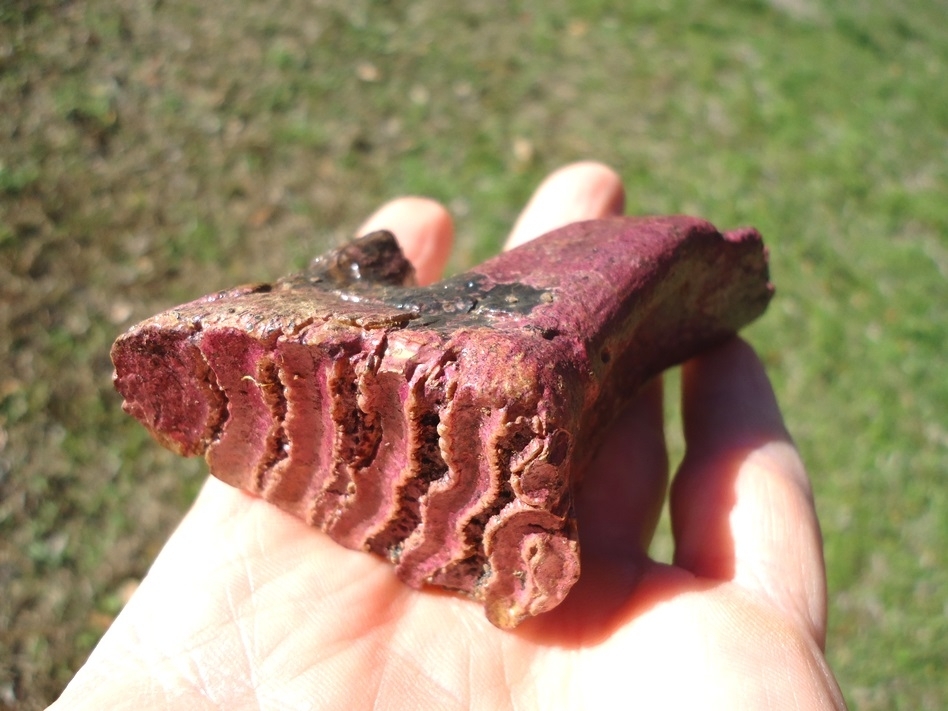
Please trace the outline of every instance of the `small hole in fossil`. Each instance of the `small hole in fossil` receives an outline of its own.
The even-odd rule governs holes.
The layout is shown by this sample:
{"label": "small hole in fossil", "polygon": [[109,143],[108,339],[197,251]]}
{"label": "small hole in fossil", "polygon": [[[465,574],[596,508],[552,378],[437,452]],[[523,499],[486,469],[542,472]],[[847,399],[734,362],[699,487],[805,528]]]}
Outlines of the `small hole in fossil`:
{"label": "small hole in fossil", "polygon": [[559,466],[565,460],[569,450],[570,442],[570,436],[568,432],[564,430],[558,430],[551,438],[548,446],[547,463],[555,467]]}
{"label": "small hole in fossil", "polygon": [[605,349],[600,353],[601,361],[605,364],[609,363],[611,359],[611,354],[608,349]]}
{"label": "small hole in fossil", "polygon": [[542,331],[542,337],[547,340],[552,340],[561,334],[558,329],[549,328]]}

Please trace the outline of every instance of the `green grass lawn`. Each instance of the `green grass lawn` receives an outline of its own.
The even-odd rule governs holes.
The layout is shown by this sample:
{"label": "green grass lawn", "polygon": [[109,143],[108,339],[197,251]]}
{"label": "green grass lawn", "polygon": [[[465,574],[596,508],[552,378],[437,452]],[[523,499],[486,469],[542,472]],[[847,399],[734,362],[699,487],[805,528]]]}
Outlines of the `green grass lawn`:
{"label": "green grass lawn", "polygon": [[[462,11],[433,1],[125,2],[13,2],[0,2],[0,591],[0,707],[39,708],[55,696],[120,607],[127,581],[139,579],[203,478],[202,463],[176,461],[123,415],[109,384],[108,346],[120,330],[161,307],[245,280],[275,277],[347,234],[380,202],[403,193],[422,193],[444,200],[458,220],[456,270],[496,251],[518,209],[544,174],[566,162],[590,157],[610,163],[625,177],[630,213],[694,212],[724,227],[755,224],[768,240],[778,295],[766,317],[746,333],[767,363],[792,431],[810,468],[824,531],[831,596],[829,658],[853,709],[948,708],[948,597],[948,384],[943,365],[948,326],[948,7],[938,0],[916,2],[799,0],[475,3]],[[669,554],[667,531],[656,541],[657,554]]]}

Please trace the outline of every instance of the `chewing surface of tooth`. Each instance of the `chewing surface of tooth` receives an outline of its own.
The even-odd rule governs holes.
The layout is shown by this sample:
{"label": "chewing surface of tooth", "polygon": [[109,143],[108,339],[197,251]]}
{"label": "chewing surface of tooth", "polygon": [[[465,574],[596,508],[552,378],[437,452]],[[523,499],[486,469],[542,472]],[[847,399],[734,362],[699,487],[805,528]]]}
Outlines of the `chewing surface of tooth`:
{"label": "chewing surface of tooth", "polygon": [[559,604],[580,575],[574,500],[600,434],[648,378],[730,335],[763,312],[772,294],[761,237],[750,228],[721,235],[708,222],[686,217],[601,219],[569,225],[431,288],[412,285],[413,272],[389,233],[375,233],[319,258],[302,274],[209,295],[143,321],[117,340],[112,350],[116,386],[125,399],[124,409],[142,422],[162,444],[183,455],[204,454],[215,477],[259,496],[328,533],[338,543],[387,558],[407,585],[453,589],[480,602],[494,625],[512,627]]}

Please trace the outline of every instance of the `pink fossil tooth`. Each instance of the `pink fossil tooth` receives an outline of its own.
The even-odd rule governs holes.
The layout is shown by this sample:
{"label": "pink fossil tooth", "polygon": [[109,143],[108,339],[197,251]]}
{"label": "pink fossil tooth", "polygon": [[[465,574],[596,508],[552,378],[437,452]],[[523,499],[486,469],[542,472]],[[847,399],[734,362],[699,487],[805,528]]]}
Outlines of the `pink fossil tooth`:
{"label": "pink fossil tooth", "polygon": [[571,224],[431,287],[413,287],[413,272],[389,233],[374,233],[314,261],[306,272],[277,281],[220,292],[164,312],[133,327],[113,345],[114,379],[127,411],[141,421],[162,444],[183,455],[204,454],[215,477],[260,496],[320,528],[341,544],[387,557],[403,580],[416,588],[428,584],[456,590],[482,603],[491,622],[505,629],[559,605],[579,576],[579,554],[573,502],[584,469],[596,449],[598,436],[648,378],[732,334],[762,313],[772,295],[763,243],[753,228],[722,234],[706,221],[679,216],[595,220]]}

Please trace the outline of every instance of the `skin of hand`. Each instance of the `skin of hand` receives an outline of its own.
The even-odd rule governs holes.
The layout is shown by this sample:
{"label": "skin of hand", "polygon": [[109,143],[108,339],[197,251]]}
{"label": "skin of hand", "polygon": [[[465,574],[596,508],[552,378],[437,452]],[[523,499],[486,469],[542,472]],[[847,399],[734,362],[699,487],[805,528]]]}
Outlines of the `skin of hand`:
{"label": "skin of hand", "polygon": [[[137,591],[53,709],[486,709],[799,709],[846,708],[825,656],[826,598],[821,536],[806,472],[787,432],[763,367],[748,344],[735,339],[685,364],[682,385],[686,456],[669,489],[660,380],[650,383],[611,430],[577,500],[583,573],[563,605],[508,632],[489,625],[479,604],[435,590],[416,591],[399,582],[389,564],[368,554],[348,550],[265,502],[210,478]],[[539,188],[516,223],[507,245],[511,247],[567,222],[621,213],[625,196],[617,174],[599,163],[578,163],[556,171]],[[429,200],[403,197],[384,206],[363,225],[361,233],[384,227],[397,234],[422,283],[435,281],[447,260],[454,230],[446,209]],[[650,560],[647,549],[668,490],[676,551],[671,566]]]}

